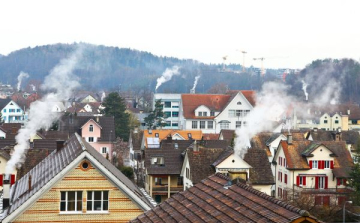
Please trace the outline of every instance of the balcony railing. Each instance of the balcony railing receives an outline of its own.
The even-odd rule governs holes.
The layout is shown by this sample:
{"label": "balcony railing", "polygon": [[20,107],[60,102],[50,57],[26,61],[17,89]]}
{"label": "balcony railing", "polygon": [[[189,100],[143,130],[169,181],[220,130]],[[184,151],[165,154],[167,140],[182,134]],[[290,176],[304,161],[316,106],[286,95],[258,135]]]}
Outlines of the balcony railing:
{"label": "balcony railing", "polygon": [[352,188],[346,186],[346,187],[328,188],[327,189],[321,188],[316,189],[314,188],[308,188],[295,185],[294,186],[295,191],[300,191],[303,193],[312,193],[317,194],[321,193],[326,194],[324,193],[335,194],[346,194],[350,193],[354,191]]}
{"label": "balcony railing", "polygon": [[[168,192],[168,185],[157,185],[153,186],[152,190],[155,192]],[[171,185],[170,190],[171,193],[183,191],[183,186],[176,186],[172,187]]]}

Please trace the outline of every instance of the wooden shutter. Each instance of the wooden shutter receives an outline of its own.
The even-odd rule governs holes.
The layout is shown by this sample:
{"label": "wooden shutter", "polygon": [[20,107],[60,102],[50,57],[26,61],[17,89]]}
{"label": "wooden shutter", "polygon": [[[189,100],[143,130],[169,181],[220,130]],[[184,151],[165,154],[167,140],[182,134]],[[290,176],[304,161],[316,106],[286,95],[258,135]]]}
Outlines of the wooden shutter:
{"label": "wooden shutter", "polygon": [[318,189],[319,179],[317,175],[315,178],[315,189]]}
{"label": "wooden shutter", "polygon": [[329,206],[330,204],[330,196],[323,196],[323,205],[325,206]]}
{"label": "wooden shutter", "polygon": [[311,168],[312,170],[312,167],[313,161],[309,161],[310,170]]}
{"label": "wooden shutter", "polygon": [[300,176],[297,176],[296,183],[298,187],[300,183]]}
{"label": "wooden shutter", "polygon": [[306,186],[306,176],[303,176],[303,185]]}
{"label": "wooden shutter", "polygon": [[343,185],[346,186],[346,181],[348,180],[344,179],[343,180]]}
{"label": "wooden shutter", "polygon": [[325,176],[325,189],[328,189],[328,176]]}
{"label": "wooden shutter", "polygon": [[330,161],[330,168],[333,169],[334,169],[334,161]]}
{"label": "wooden shutter", "polygon": [[3,186],[3,175],[1,173],[0,178],[0,186]]}
{"label": "wooden shutter", "polygon": [[341,185],[341,179],[338,178],[337,181],[337,186]]}
{"label": "wooden shutter", "polygon": [[11,185],[15,184],[15,174],[11,174],[10,182],[10,186]]}
{"label": "wooden shutter", "polygon": [[287,174],[284,174],[284,181],[287,185]]}

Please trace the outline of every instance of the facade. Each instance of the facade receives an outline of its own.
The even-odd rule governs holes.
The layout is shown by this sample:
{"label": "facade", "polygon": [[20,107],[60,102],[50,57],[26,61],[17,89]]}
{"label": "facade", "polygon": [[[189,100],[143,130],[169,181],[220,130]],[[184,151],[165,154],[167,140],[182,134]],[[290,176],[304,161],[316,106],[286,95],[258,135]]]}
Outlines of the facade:
{"label": "facade", "polygon": [[156,93],[153,97],[153,109],[155,108],[155,104],[157,100],[160,100],[163,105],[163,111],[165,116],[165,120],[166,124],[163,128],[164,129],[183,129],[184,127],[184,122],[182,112],[182,107],[181,94],[175,94]]}
{"label": "facade", "polygon": [[255,104],[253,91],[229,91],[228,94],[221,95],[203,94],[182,94],[183,111],[185,122],[185,129],[199,129],[206,133],[220,133],[221,130],[226,129],[230,129],[234,130],[241,127],[242,125],[246,125],[246,117],[250,112]]}
{"label": "facade", "polygon": [[293,206],[265,194],[254,189],[242,182],[231,181],[231,179],[218,173],[205,179],[187,190],[174,195],[165,202],[153,209],[144,213],[131,221],[133,223],[150,223],[155,222],[159,223],[186,222],[208,223],[209,222],[225,222],[229,223],[242,222],[276,222],[311,223],[320,222],[306,211]]}
{"label": "facade", "polygon": [[322,202],[314,204],[319,204],[330,205],[330,199],[337,204],[342,204],[346,198],[351,189],[347,187],[347,180],[349,177],[349,172],[353,164],[351,156],[346,147],[345,142],[325,141],[321,142],[303,141],[293,141],[290,134],[287,140],[281,142],[273,161],[275,168],[276,189],[275,193],[277,198],[283,199],[287,199],[290,193],[305,193],[315,195],[315,202]]}
{"label": "facade", "polygon": [[139,189],[107,160],[103,157],[83,139],[76,133],[66,142],[65,147],[53,152],[38,165],[33,168],[14,185],[12,189],[10,206],[6,207],[3,216],[2,222],[95,222],[127,222],[152,207],[151,203],[144,197]]}
{"label": "facade", "polygon": [[0,99],[0,106],[2,118],[5,124],[6,123],[24,123],[27,119],[27,114],[25,114],[25,112],[18,104],[13,101],[9,99]]}

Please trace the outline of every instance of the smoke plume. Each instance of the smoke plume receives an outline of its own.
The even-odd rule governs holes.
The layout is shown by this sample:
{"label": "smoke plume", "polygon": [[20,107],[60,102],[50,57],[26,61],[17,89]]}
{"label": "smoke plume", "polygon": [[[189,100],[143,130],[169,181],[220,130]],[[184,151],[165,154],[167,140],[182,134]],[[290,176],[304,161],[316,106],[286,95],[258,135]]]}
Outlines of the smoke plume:
{"label": "smoke plume", "polygon": [[32,89],[32,91],[36,91],[36,86],[32,84],[30,84],[30,85]]}
{"label": "smoke plume", "polygon": [[17,91],[20,91],[21,84],[23,79],[25,78],[29,78],[29,74],[28,74],[24,72],[22,70],[17,78],[18,80],[17,87]]}
{"label": "smoke plume", "polygon": [[173,66],[171,69],[167,68],[163,73],[161,77],[157,79],[157,84],[155,90],[156,90],[164,83],[169,81],[170,79],[171,81],[172,76],[181,74],[179,72],[179,67],[177,66]]}
{"label": "smoke plume", "polygon": [[20,165],[24,162],[26,149],[29,149],[29,139],[36,134],[37,131],[42,128],[46,129],[50,127],[54,121],[56,121],[61,115],[57,112],[51,112],[52,107],[50,105],[55,102],[64,101],[68,99],[75,88],[79,86],[78,78],[73,73],[73,71],[76,67],[77,63],[81,58],[83,49],[83,45],[79,45],[79,48],[67,58],[60,61],[58,65],[51,70],[49,75],[45,77],[44,83],[41,88],[45,91],[54,91],[49,93],[39,100],[33,102],[30,106],[28,120],[25,124],[24,128],[20,129],[18,134],[15,139],[18,144],[14,147],[14,151],[6,166],[5,174],[10,174],[15,170],[16,166]]}
{"label": "smoke plume", "polygon": [[308,99],[308,95],[307,88],[308,84],[303,80],[302,81],[302,90],[304,91],[306,102]]}
{"label": "smoke plume", "polygon": [[195,91],[198,81],[200,77],[200,75],[199,75],[195,77],[195,81],[194,82],[192,90],[191,88],[191,93],[195,93]]}
{"label": "smoke plume", "polygon": [[101,97],[101,102],[103,102],[106,96],[105,90],[104,92],[103,90]]}
{"label": "smoke plume", "polygon": [[276,122],[281,121],[289,106],[293,101],[292,97],[287,95],[287,86],[281,83],[268,82],[263,85],[262,89],[256,96],[256,105],[243,121],[245,121],[246,125],[243,124],[241,127],[236,129],[236,136],[234,150],[235,154],[238,154],[242,159],[250,146],[250,141],[252,137],[259,133],[264,131],[268,131],[272,130],[274,120]]}

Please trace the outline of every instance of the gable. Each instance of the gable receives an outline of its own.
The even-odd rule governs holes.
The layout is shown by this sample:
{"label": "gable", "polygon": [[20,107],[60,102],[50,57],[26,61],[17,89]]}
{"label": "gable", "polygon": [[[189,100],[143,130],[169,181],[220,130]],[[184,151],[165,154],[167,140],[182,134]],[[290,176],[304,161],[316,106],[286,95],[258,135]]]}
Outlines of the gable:
{"label": "gable", "polygon": [[89,126],[89,125],[93,124],[95,129],[95,125],[96,126],[101,129],[103,128],[96,122],[92,119],[89,119],[82,127],[81,125],[81,129],[85,128],[83,127],[88,128]]}
{"label": "gable", "polygon": [[331,151],[326,147],[323,145],[321,145],[318,147],[313,151],[310,153],[314,156],[311,158],[316,159],[321,159],[319,160],[325,159],[330,157],[330,154],[332,154],[332,151]]}
{"label": "gable", "polygon": [[173,140],[185,140],[179,133],[175,133],[172,137]]}
{"label": "gable", "polygon": [[216,166],[217,169],[231,169],[236,168],[247,169],[252,168],[251,166],[237,155],[231,154],[231,155],[217,165]]}
{"label": "gable", "polygon": [[[43,194],[17,218],[16,221],[34,222],[49,219],[60,222],[81,221],[90,221],[94,220],[94,214],[89,214],[86,203],[88,191],[108,191],[109,195],[109,207],[108,214],[104,215],[101,215],[101,219],[105,222],[109,220],[128,221],[143,213],[143,209],[132,200],[130,196],[129,196],[104,175],[91,161],[85,158],[78,162],[77,165],[70,170],[57,182]],[[72,215],[61,215],[59,210],[61,197],[61,191],[80,191],[82,194],[82,214]],[[90,164],[86,170],[82,166],[82,162],[87,162]],[[126,212],[126,215],[120,214]]]}

